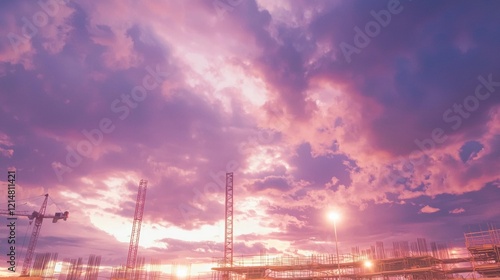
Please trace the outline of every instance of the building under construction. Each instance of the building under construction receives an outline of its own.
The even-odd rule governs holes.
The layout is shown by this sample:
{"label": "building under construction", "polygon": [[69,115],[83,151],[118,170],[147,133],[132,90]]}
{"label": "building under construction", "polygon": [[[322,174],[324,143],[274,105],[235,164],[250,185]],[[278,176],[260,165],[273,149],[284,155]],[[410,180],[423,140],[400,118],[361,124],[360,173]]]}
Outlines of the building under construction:
{"label": "building under construction", "polygon": [[415,242],[394,242],[392,250],[384,250],[383,242],[377,242],[375,247],[360,251],[358,247],[352,248],[351,254],[341,254],[338,259],[335,254],[303,256],[270,256],[264,255],[235,258],[233,264],[227,264],[222,259],[214,269],[214,279],[301,279],[305,280],[316,279],[454,279],[466,277],[471,278],[479,277],[500,279],[500,230],[491,228],[485,231],[474,232],[465,234],[465,246],[467,250],[467,256],[458,256],[450,251],[445,244],[430,243],[430,251],[424,238],[420,238]]}
{"label": "building under construction", "polygon": [[[454,279],[475,278],[500,279],[500,230],[490,227],[486,230],[465,233],[465,244],[458,246],[464,248],[464,254],[457,254],[454,248],[450,250],[447,245],[430,242],[429,247],[425,238],[419,238],[413,242],[404,241],[392,242],[392,249],[386,250],[383,242],[376,242],[374,246],[362,250],[358,247],[352,247],[350,254],[332,254],[301,256],[280,255],[234,256],[233,223],[234,210],[233,205],[233,173],[226,173],[225,228],[223,258],[218,260],[213,268],[212,280],[269,279],[284,280],[347,279],[369,279],[376,280],[409,279],[413,280],[434,279]],[[144,208],[147,185],[147,180],[141,180],[138,191],[127,264],[112,269],[110,279],[154,280],[163,279],[161,261],[157,259],[146,262],[145,257],[138,257],[139,238]],[[32,279],[54,279],[58,253],[33,254],[43,218],[51,218],[55,222],[60,219],[67,220],[68,212],[57,213],[51,216],[45,214],[48,196],[46,195],[40,211],[17,215],[25,215],[37,225],[33,232],[23,270],[22,276],[30,275]],[[101,266],[101,256],[90,255],[86,266],[82,258],[74,259],[64,259],[61,264],[58,280],[98,280]],[[190,280],[190,266],[180,265],[173,265],[169,279]],[[31,268],[31,260],[34,255],[34,262]]]}

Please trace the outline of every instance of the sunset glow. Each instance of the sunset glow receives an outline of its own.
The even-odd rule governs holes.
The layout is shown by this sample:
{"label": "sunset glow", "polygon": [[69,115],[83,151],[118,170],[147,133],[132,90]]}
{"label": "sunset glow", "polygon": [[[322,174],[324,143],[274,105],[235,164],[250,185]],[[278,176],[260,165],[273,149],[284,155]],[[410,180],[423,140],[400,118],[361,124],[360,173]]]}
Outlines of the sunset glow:
{"label": "sunset glow", "polygon": [[[204,1],[111,0],[97,1],[70,0],[1,0],[0,9],[0,177],[4,178],[0,193],[0,276],[20,276],[24,258],[53,274],[46,279],[79,270],[92,274],[95,266],[101,269],[94,279],[129,278],[132,270],[157,272],[158,279],[205,279],[225,276],[224,268],[260,263],[323,265],[330,271],[309,270],[307,275],[265,268],[253,273],[235,273],[231,279],[256,277],[316,279],[336,273],[374,273],[350,278],[413,277],[380,273],[381,259],[432,256],[443,270],[462,266],[448,258],[468,260],[467,233],[490,231],[500,227],[500,31],[500,1],[323,0],[307,1],[277,0],[212,0]],[[476,270],[470,274],[477,278],[487,277]]]}

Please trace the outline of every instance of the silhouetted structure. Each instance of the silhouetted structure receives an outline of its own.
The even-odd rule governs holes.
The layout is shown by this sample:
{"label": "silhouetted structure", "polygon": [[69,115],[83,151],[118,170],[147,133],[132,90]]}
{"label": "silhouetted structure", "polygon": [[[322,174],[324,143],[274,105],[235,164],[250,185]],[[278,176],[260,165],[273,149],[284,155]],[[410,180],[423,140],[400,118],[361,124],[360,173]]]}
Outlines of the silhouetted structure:
{"label": "silhouetted structure", "polygon": [[[219,266],[211,269],[215,271],[213,279],[219,279],[221,272],[230,272],[234,279],[302,279],[306,280],[319,279],[399,279],[403,278],[417,280],[430,279],[451,279],[454,275],[468,273],[478,273],[483,277],[500,277],[500,230],[490,228],[486,231],[465,233],[466,247],[470,256],[464,257],[452,255],[451,259],[446,245],[433,242],[429,243],[432,250],[428,251],[427,242],[424,238],[418,238],[416,242],[410,243],[406,241],[393,242],[392,254],[384,250],[383,242],[378,242],[369,249],[361,250],[357,246],[351,248],[351,254],[341,255],[338,261],[333,254],[323,255],[301,256],[247,256],[234,259],[233,267],[219,265],[223,262],[218,262]],[[338,265],[341,269],[340,276],[336,273]]]}
{"label": "silhouetted structure", "polygon": [[101,256],[91,255],[90,254],[88,261],[86,269],[85,274],[84,280],[97,280],[98,276],[101,259]]}
{"label": "silhouetted structure", "polygon": [[30,276],[33,277],[52,278],[54,273],[56,263],[58,254],[56,253],[36,253],[35,256],[34,262],[30,272]]}
{"label": "silhouetted structure", "polygon": [[[226,173],[226,187],[225,210],[225,232],[224,253],[224,257],[223,262],[224,266],[229,268],[233,266],[233,204],[233,173]],[[231,270],[228,271],[224,271],[222,277],[224,279],[230,279]]]}
{"label": "silhouetted structure", "polygon": [[496,229],[491,226],[489,226],[488,230],[468,233],[465,234],[466,246],[471,255],[471,259],[473,270],[487,277],[500,277],[500,230]]}
{"label": "silhouetted structure", "polygon": [[131,279],[137,279],[138,275],[136,269],[137,255],[141,228],[142,222],[145,203],[147,186],[148,180],[141,180],[139,185],[137,197],[131,236],[128,254],[125,275]]}
{"label": "silhouetted structure", "polygon": [[82,266],[83,262],[81,257],[77,259],[70,259],[69,262],[69,266],[67,275],[66,280],[79,280],[82,274],[83,268]]}

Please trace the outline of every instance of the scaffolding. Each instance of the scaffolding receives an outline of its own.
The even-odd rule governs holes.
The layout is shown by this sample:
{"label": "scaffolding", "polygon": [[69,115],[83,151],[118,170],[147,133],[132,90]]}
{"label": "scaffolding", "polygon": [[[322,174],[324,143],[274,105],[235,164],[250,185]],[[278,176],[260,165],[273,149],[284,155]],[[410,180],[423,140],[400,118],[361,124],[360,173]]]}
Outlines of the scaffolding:
{"label": "scaffolding", "polygon": [[[161,260],[152,258],[148,260],[142,256],[137,257],[136,267],[132,270],[128,269],[125,265],[118,266],[111,269],[111,274],[110,279],[124,279],[131,280],[129,279],[140,280],[157,280],[162,278],[162,264]],[[170,279],[175,279],[174,277],[170,277]],[[184,280],[188,280],[190,279],[184,278]]]}
{"label": "scaffolding", "polygon": [[490,227],[485,231],[473,232],[465,234],[466,246],[471,255],[471,262],[474,271],[477,272],[485,277],[500,277],[500,230]]}
{"label": "scaffolding", "polygon": [[337,259],[335,254],[313,255],[309,256],[267,255],[234,257],[233,267],[224,266],[222,260],[216,260],[217,265],[212,268],[214,280],[221,279],[220,275],[229,274],[233,280],[248,279],[304,280],[327,279],[349,280],[366,279],[374,280],[405,279],[417,280],[454,279],[465,274],[487,278],[500,277],[500,231],[491,227],[486,231],[468,233],[464,235],[468,256],[458,256],[454,253],[450,254],[448,247],[444,244],[432,242],[428,248],[426,239],[418,238],[416,242],[410,243],[406,241],[393,242],[393,250],[384,250],[383,242],[376,242],[376,245],[362,251],[357,247],[353,247],[350,254],[343,254]]}
{"label": "scaffolding", "polygon": [[396,279],[390,277],[403,277],[406,279],[446,279],[447,274],[457,273],[445,270],[444,261],[430,256],[414,256],[384,259],[361,259],[354,255],[339,255],[339,263],[334,254],[326,254],[324,255],[316,255],[296,257],[297,256],[285,256],[277,257],[259,256],[258,258],[251,256],[245,256],[236,258],[232,268],[224,267],[216,267],[212,269],[220,272],[229,271],[234,275],[233,279],[343,279]]}

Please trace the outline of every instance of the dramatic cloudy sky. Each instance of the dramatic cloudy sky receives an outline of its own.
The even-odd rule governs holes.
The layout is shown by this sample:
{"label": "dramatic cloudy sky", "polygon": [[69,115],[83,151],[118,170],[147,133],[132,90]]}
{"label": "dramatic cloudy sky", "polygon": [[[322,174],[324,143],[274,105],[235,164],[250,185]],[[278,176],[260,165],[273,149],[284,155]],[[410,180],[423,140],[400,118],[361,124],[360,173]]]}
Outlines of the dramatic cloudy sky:
{"label": "dramatic cloudy sky", "polygon": [[[455,246],[463,245],[463,232],[475,227],[500,221],[500,169],[500,3],[496,1],[418,1],[404,0],[358,1],[278,1],[248,0],[166,1],[154,0],[60,1],[56,0],[26,1],[9,0],[0,2],[0,164],[5,184],[0,190],[2,210],[7,204],[6,170],[17,170],[16,198],[19,210],[38,210],[46,192],[50,195],[47,213],[70,210],[70,219],[56,223],[44,222],[36,252],[59,252],[59,259],[101,255],[104,266],[125,264],[139,179],[149,179],[139,255],[168,262],[211,262],[213,257],[221,257],[224,234],[224,173],[234,171],[235,255],[284,252],[291,255],[334,252],[333,227],[324,217],[330,208],[342,212],[338,227],[341,254],[350,252],[352,246],[366,247],[382,240],[389,249],[393,242],[421,237]],[[19,244],[27,235],[27,219],[19,218],[17,234]],[[6,237],[1,242],[5,259]],[[4,225],[0,236],[8,236]]]}

